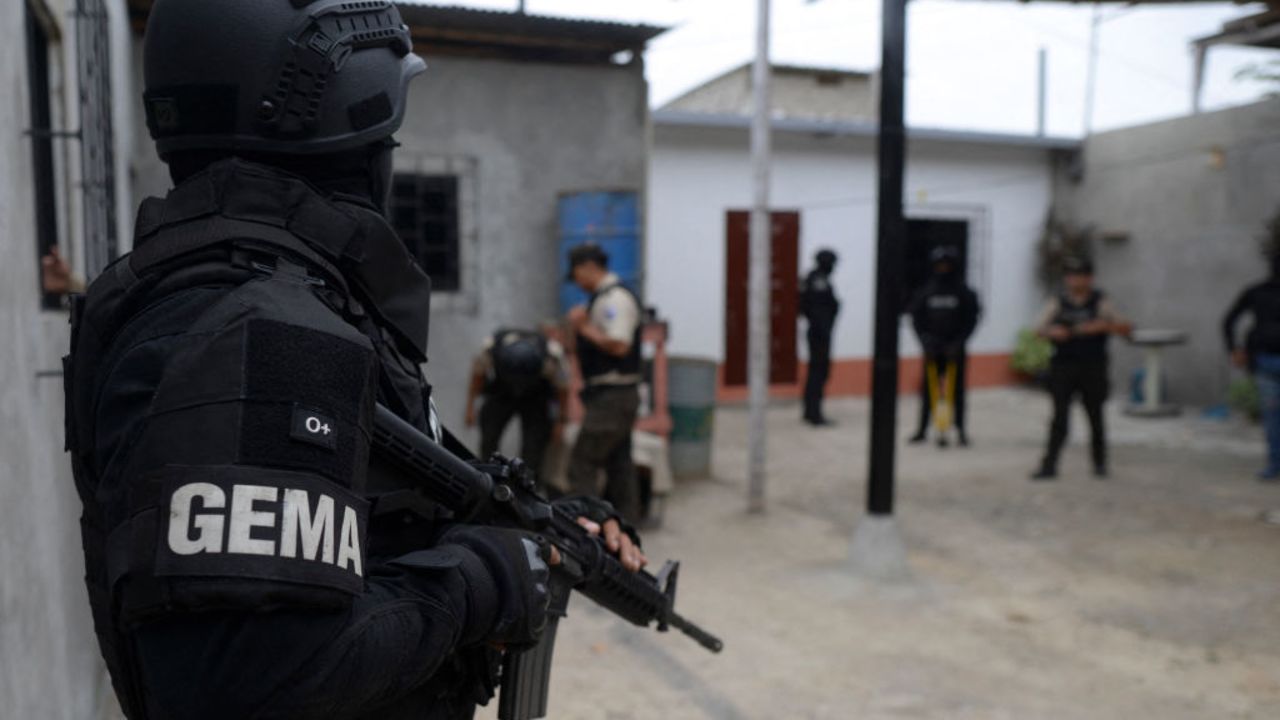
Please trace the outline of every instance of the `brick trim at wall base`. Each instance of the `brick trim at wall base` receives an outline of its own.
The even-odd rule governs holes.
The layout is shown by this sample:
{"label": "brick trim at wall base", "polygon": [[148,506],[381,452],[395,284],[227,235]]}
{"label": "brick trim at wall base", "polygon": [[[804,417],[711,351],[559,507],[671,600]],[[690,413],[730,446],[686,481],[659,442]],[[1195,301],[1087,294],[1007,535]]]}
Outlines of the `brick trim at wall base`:
{"label": "brick trim at wall base", "polygon": [[[991,354],[970,354],[969,359],[967,384],[968,388],[999,387],[1021,384],[1025,380],[1010,367],[1011,354],[1006,353]],[[827,387],[827,396],[866,396],[871,393],[871,358],[834,359]],[[922,357],[902,358],[899,364],[899,393],[918,393],[922,367]],[[774,398],[800,398],[807,371],[807,363],[799,363],[798,383],[770,386],[770,396]],[[724,365],[720,365],[720,385],[717,396],[718,402],[727,403],[747,401],[747,386],[725,386],[723,382]]]}

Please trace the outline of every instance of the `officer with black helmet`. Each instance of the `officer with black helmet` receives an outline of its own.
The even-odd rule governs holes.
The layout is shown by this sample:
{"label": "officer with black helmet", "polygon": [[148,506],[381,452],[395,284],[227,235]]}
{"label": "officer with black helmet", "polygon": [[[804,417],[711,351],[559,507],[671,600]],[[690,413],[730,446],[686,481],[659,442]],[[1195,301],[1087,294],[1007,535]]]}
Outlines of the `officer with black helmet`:
{"label": "officer with black helmet", "polygon": [[1133,327],[1118,314],[1109,298],[1094,285],[1094,266],[1088,258],[1070,257],[1064,262],[1064,279],[1062,292],[1046,304],[1036,325],[1037,333],[1053,343],[1054,349],[1049,372],[1048,387],[1053,403],[1053,412],[1045,454],[1040,466],[1030,479],[1041,481],[1057,478],[1058,462],[1069,431],[1070,408],[1075,396],[1080,397],[1091,427],[1091,455],[1095,477],[1102,480],[1108,476],[1106,431],[1103,411],[1110,389],[1107,343],[1112,334],[1129,336]]}
{"label": "officer with black helmet", "polygon": [[918,428],[910,443],[924,442],[932,413],[937,409],[944,414],[951,413],[948,422],[940,423],[938,442],[941,447],[947,444],[946,430],[952,425],[956,428],[959,444],[966,447],[969,443],[965,428],[965,411],[967,355],[964,347],[978,325],[981,312],[978,296],[964,281],[960,268],[961,256],[957,247],[950,245],[941,245],[931,250],[930,259],[932,274],[908,304],[908,312],[924,353],[921,386],[921,410]]}
{"label": "officer with black helmet", "polygon": [[[133,252],[108,267],[73,305],[72,352],[66,359],[67,439],[80,498],[87,582],[96,633],[122,707],[130,720],[208,718],[466,718],[493,693],[499,646],[519,648],[537,640],[546,620],[549,549],[523,533],[458,524],[369,455],[374,403],[382,403],[427,434],[441,438],[424,380],[430,283],[382,215],[390,180],[392,135],[402,124],[409,81],[426,69],[395,6],[387,0],[156,0],[144,40],[147,123],[176,186],[166,197],[143,202]],[[607,505],[579,505],[612,536],[619,530]],[[638,553],[627,538],[618,545],[625,565],[639,567]]]}
{"label": "officer with black helmet", "polygon": [[[568,400],[568,384],[563,347],[549,336],[551,328],[545,327],[540,331],[512,328],[500,329],[491,336],[473,362],[472,375],[468,390],[465,419],[468,426],[480,425],[480,457],[487,458],[497,451],[506,427],[514,417],[519,417],[521,433],[521,458],[541,476],[548,446],[562,436],[564,411]],[[476,406],[478,398],[484,398],[477,412]]]}
{"label": "officer with black helmet", "polygon": [[823,398],[830,371],[832,337],[835,321],[840,308],[840,303],[834,292],[831,277],[837,262],[837,254],[829,249],[821,249],[815,255],[815,268],[802,280],[799,297],[799,314],[806,319],[809,362],[803,398],[803,420],[814,427],[832,424],[822,411]]}

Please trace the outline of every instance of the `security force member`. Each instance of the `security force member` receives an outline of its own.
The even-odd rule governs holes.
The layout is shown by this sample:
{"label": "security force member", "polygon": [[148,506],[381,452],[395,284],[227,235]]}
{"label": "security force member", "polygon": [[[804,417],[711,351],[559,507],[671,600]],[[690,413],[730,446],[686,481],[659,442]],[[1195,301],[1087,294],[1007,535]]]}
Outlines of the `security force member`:
{"label": "security force member", "polygon": [[[148,21],[144,61],[148,125],[177,186],[163,199],[147,199],[139,213],[134,251],[107,268],[73,309],[72,351],[65,363],[68,443],[80,498],[87,581],[96,634],[120,702],[130,720],[184,720],[192,718],[355,719],[466,718],[493,693],[498,646],[521,647],[536,640],[545,621],[549,549],[523,533],[456,524],[369,455],[374,402],[383,403],[424,432],[439,437],[420,368],[425,359],[430,285],[383,216],[390,178],[391,134],[402,124],[408,82],[425,68],[391,1],[157,0]],[[639,554],[601,507],[578,505],[592,511],[633,569]]]}
{"label": "security force member", "polygon": [[487,459],[497,452],[503,432],[513,417],[519,416],[521,429],[521,459],[541,475],[548,445],[563,434],[562,412],[567,405],[568,385],[562,345],[546,336],[546,332],[517,329],[502,329],[486,340],[485,346],[475,359],[468,391],[465,420],[468,428],[477,425],[476,399],[484,397],[478,413],[480,432],[480,456]]}
{"label": "security force member", "polygon": [[799,314],[806,319],[809,362],[803,401],[803,420],[813,426],[832,425],[822,411],[823,398],[830,371],[830,360],[833,329],[840,305],[832,286],[831,277],[837,262],[837,254],[829,249],[822,249],[815,254],[815,268],[802,280],[799,301]]}
{"label": "security force member", "polygon": [[1047,303],[1037,324],[1037,333],[1055,344],[1049,375],[1049,389],[1054,405],[1046,451],[1040,467],[1031,477],[1035,480],[1050,480],[1056,478],[1059,458],[1068,435],[1070,409],[1073,398],[1080,395],[1091,427],[1091,452],[1095,477],[1102,479],[1107,476],[1107,448],[1103,410],[1109,391],[1107,342],[1111,334],[1130,335],[1132,326],[1118,314],[1103,292],[1095,288],[1093,265],[1088,259],[1072,258],[1066,262],[1063,293]]}
{"label": "security force member", "polygon": [[[1232,305],[1222,323],[1227,348],[1235,365],[1252,373],[1258,387],[1268,448],[1268,463],[1258,474],[1259,479],[1266,481],[1280,481],[1280,254],[1270,258],[1271,276],[1265,281],[1246,288]],[[1244,314],[1251,314],[1253,322],[1243,347],[1237,344],[1236,326]]]}
{"label": "security force member", "polygon": [[[939,246],[930,253],[932,274],[907,307],[924,354],[921,387],[921,412],[917,433],[909,440],[913,443],[924,442],[933,407],[950,389],[952,396],[945,398],[952,407],[952,422],[957,430],[959,443],[963,446],[969,445],[965,427],[965,408],[967,355],[964,347],[978,325],[981,309],[977,294],[965,284],[959,270],[960,254],[954,246]],[[945,444],[945,435],[938,438],[939,445]]]}
{"label": "security force member", "polygon": [[637,520],[640,510],[639,490],[632,455],[632,433],[639,406],[638,385],[641,379],[641,308],[638,300],[608,268],[608,255],[597,245],[590,243],[572,248],[569,254],[569,279],[590,295],[586,304],[576,306],[568,313],[567,321],[575,336],[575,347],[585,387],[582,392],[585,415],[569,461],[568,478],[573,493],[597,495],[599,471],[604,470],[606,477],[604,496],[625,519]]}

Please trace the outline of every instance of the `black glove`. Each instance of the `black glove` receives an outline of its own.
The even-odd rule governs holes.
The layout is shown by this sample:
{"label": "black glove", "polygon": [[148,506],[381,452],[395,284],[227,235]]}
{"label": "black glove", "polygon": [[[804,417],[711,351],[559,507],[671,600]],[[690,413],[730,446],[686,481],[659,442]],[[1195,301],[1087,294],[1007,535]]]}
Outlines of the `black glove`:
{"label": "black glove", "polygon": [[472,551],[485,563],[496,585],[498,611],[492,630],[485,636],[487,640],[514,648],[535,645],[546,626],[550,596],[550,544],[542,537],[504,528],[458,525],[447,530],[439,539],[440,544],[455,544]]}
{"label": "black glove", "polygon": [[641,547],[641,540],[636,530],[623,519],[621,515],[617,513],[612,504],[600,498],[584,495],[562,497],[552,502],[555,507],[561,509],[574,518],[584,517],[602,526],[607,520],[616,520],[624,533],[629,536],[636,547]]}

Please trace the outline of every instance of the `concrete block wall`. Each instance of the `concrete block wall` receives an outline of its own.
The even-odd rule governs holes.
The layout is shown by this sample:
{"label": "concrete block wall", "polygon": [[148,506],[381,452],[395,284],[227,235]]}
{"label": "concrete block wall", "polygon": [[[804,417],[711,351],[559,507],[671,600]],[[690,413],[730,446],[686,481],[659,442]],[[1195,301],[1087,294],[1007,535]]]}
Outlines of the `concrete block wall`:
{"label": "concrete block wall", "polygon": [[[1263,279],[1267,271],[1257,243],[1265,221],[1280,210],[1280,98],[1256,104],[1090,136],[1084,146],[1083,175],[1078,182],[1060,182],[1057,200],[1060,213],[1080,226],[1092,226],[1104,233],[1124,238],[1100,243],[1096,249],[1100,285],[1110,293],[1119,308],[1141,327],[1188,330],[1191,342],[1167,353],[1169,391],[1175,400],[1197,404],[1225,402],[1228,385],[1237,372],[1229,367],[1220,330],[1221,317],[1244,286]],[[1140,353],[1120,342],[1114,344],[1113,380],[1126,391],[1130,373],[1142,363]]]}

